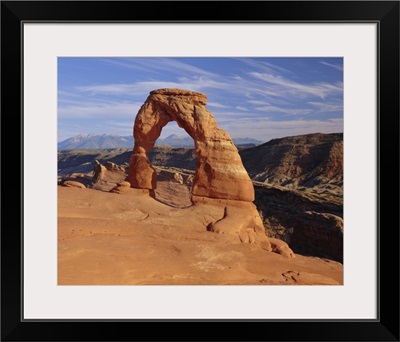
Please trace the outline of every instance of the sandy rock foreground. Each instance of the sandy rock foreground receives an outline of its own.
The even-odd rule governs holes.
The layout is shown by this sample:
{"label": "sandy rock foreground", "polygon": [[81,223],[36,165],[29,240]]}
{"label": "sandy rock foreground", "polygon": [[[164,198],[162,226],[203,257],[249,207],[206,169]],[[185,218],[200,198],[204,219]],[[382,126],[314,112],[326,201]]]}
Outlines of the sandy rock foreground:
{"label": "sandy rock foreground", "polygon": [[[189,192],[179,188],[178,184],[167,183],[159,186],[160,195],[155,199],[148,196],[148,190],[130,189],[123,193],[109,193],[96,190],[70,187],[58,187],[58,285],[152,285],[156,284],[163,285],[183,284],[204,285],[338,285],[343,283],[343,265],[327,259],[297,255],[291,258],[267,251],[257,244],[234,242],[227,236],[207,231],[206,227],[209,222],[221,219],[223,208],[200,204],[192,206],[188,200]],[[170,196],[162,197],[161,192]],[[170,198],[169,204],[164,198]]]}

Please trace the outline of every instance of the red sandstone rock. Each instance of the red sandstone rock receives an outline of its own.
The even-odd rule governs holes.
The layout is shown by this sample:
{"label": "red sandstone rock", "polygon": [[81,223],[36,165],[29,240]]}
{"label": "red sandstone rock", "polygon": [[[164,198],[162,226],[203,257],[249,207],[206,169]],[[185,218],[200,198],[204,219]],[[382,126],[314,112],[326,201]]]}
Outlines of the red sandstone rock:
{"label": "red sandstone rock", "polygon": [[290,249],[287,243],[281,240],[273,238],[269,238],[270,244],[271,242],[272,252],[276,253],[284,256],[290,258],[294,258],[295,256],[294,252]]}
{"label": "red sandstone rock", "polygon": [[126,181],[122,181],[122,182],[117,183],[117,186],[122,187],[128,187],[128,188],[130,187],[130,183]]}
{"label": "red sandstone rock", "polygon": [[106,167],[101,164],[98,160],[95,160],[94,169],[93,181],[94,183],[102,180],[105,178],[105,174],[107,171]]}
{"label": "red sandstone rock", "polygon": [[80,183],[81,182],[66,180],[68,181],[63,182],[63,184],[62,185],[66,187],[84,188],[86,188],[86,186],[84,184]]}
{"label": "red sandstone rock", "polygon": [[[98,160],[95,160],[94,171],[92,182],[92,188],[104,191],[108,191],[112,190],[117,187],[125,180],[126,176],[125,171],[124,173],[125,168],[117,165],[111,162],[107,162],[105,166],[101,164]],[[130,187],[130,183],[127,181],[128,187]],[[124,185],[121,186],[124,187]]]}
{"label": "red sandstone rock", "polygon": [[265,230],[258,212],[254,204],[245,201],[241,201],[221,199],[214,199],[206,197],[192,195],[192,201],[197,211],[211,212],[210,205],[214,208],[221,207],[223,208],[221,218],[215,221],[211,222],[207,225],[207,230],[219,234],[223,234],[234,243],[253,243],[261,245],[264,250],[271,251],[272,249],[268,238],[265,234]]}
{"label": "red sandstone rock", "polygon": [[207,98],[205,94],[179,89],[160,89],[151,92],[149,96],[139,111],[135,119],[134,130],[135,145],[130,162],[129,174],[127,178],[133,188],[156,189],[156,172],[149,162],[147,155],[154,146],[155,142],[160,135],[163,127],[170,121],[175,121],[193,138],[195,145],[195,150],[198,160],[192,190],[193,195],[250,202],[254,201],[254,191],[252,183],[243,165],[237,150],[227,132],[219,128],[213,116],[205,107]]}

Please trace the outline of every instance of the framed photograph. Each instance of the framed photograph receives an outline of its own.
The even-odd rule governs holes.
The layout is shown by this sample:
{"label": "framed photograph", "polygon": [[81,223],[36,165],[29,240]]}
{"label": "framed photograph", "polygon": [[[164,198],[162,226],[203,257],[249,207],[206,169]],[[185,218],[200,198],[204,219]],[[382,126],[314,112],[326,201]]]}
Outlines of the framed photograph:
{"label": "framed photograph", "polygon": [[[399,341],[399,228],[398,212],[399,164],[399,2],[358,1],[156,2],[123,1],[39,2],[2,1],[2,197],[1,338],[5,341],[90,341],[156,340]],[[177,324],[221,323],[211,329],[196,329],[190,337]]]}

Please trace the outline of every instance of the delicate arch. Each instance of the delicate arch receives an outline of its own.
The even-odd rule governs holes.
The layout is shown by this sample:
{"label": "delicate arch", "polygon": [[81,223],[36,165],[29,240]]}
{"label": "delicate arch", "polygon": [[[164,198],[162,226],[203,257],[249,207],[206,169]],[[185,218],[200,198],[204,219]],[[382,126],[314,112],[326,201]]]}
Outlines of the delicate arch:
{"label": "delicate arch", "polygon": [[162,128],[170,121],[176,121],[179,127],[183,128],[193,139],[195,144],[195,152],[198,158],[192,190],[192,195],[214,198],[247,201],[252,202],[254,198],[254,188],[246,170],[243,165],[237,150],[227,132],[219,128],[213,116],[205,107],[207,99],[205,94],[178,89],[159,89],[151,92],[147,99],[140,109],[135,120],[133,132],[135,143],[130,162],[129,173],[127,179],[133,188],[156,189],[156,172],[150,163],[147,155],[151,150],[161,133]]}

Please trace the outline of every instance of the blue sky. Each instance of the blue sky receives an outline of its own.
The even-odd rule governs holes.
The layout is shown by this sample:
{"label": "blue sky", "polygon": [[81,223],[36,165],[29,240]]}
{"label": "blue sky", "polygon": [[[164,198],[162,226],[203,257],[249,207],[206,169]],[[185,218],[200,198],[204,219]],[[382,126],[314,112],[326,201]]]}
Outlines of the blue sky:
{"label": "blue sky", "polygon": [[[58,142],[82,133],[131,135],[135,116],[151,90],[162,88],[178,88],[206,93],[208,100],[207,107],[213,114],[219,126],[227,131],[233,137],[251,137],[263,141],[268,141],[274,138],[318,132],[324,133],[343,132],[343,58],[225,58],[221,57],[155,58],[81,58],[59,57],[58,62]],[[169,123],[163,130],[161,137],[164,138],[171,134],[183,135],[187,134],[174,123]]]}

